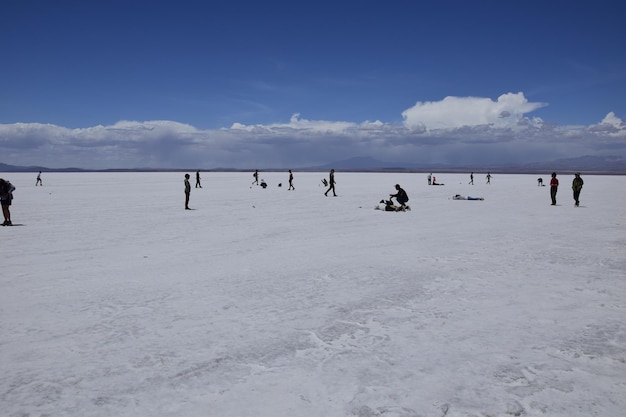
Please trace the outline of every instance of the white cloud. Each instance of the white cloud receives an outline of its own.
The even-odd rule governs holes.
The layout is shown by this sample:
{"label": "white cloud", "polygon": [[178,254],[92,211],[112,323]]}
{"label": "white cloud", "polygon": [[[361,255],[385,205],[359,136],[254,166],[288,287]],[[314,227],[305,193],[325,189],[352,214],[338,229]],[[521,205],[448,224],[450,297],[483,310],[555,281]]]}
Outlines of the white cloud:
{"label": "white cloud", "polygon": [[357,123],[344,121],[308,120],[295,113],[286,123],[247,125],[237,122],[228,128],[205,130],[172,121],[121,121],[109,126],[95,126],[83,129],[73,129],[47,124],[0,124],[0,162],[15,165],[40,165],[54,168],[75,167],[100,169],[109,168],[241,168],[293,168],[313,166],[358,156],[369,156],[386,162],[411,164],[444,163],[482,164],[516,162],[530,162],[587,155],[626,154],[626,126],[616,114],[610,113],[599,123],[591,126],[558,126],[545,123],[539,118],[526,118],[526,114],[540,107],[543,103],[529,103],[522,93],[501,95],[495,102],[487,98],[463,97],[448,97],[439,102],[420,103],[404,112],[405,124],[395,124],[378,121]]}
{"label": "white cloud", "polygon": [[409,128],[423,127],[429,130],[458,128],[465,126],[491,125],[499,127],[515,126],[523,119],[524,115],[547,105],[543,103],[530,103],[521,92],[516,94],[510,93],[501,95],[495,102],[489,98],[469,97],[456,97],[450,96],[436,102],[417,102],[415,106],[405,110],[402,114],[405,123]]}
{"label": "white cloud", "polygon": [[268,133],[283,134],[293,134],[293,132],[304,132],[328,134],[344,134],[350,131],[361,127],[365,128],[369,126],[374,127],[382,126],[382,122],[378,121],[374,122],[365,122],[360,125],[352,122],[334,121],[323,121],[317,120],[313,121],[301,118],[299,113],[295,113],[290,119],[289,123],[278,123],[266,125],[246,125],[239,123],[234,123],[230,128],[234,130],[244,130],[249,132],[258,131],[263,131]]}
{"label": "white cloud", "polygon": [[599,124],[593,125],[588,128],[588,131],[598,133],[605,133],[611,136],[616,137],[626,137],[626,123],[624,122],[612,112],[609,112],[605,117]]}

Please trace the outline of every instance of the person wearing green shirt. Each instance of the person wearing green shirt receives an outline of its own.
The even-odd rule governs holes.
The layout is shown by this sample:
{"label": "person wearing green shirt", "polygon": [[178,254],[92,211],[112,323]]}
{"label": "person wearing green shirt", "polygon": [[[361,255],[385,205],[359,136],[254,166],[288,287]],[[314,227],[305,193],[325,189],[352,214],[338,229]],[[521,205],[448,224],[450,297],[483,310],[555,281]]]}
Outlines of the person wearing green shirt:
{"label": "person wearing green shirt", "polygon": [[584,182],[582,178],[580,177],[580,173],[575,173],[575,178],[574,178],[572,183],[573,197],[575,201],[575,206],[578,207],[579,205],[579,198]]}

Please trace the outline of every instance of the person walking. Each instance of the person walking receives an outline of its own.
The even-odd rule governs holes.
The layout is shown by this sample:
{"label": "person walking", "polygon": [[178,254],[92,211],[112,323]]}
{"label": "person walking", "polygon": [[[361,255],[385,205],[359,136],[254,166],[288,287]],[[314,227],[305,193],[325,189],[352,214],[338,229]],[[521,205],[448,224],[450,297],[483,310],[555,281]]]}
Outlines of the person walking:
{"label": "person walking", "polygon": [[488,171],[488,174],[486,176],[487,184],[490,184],[490,181],[492,177],[492,176]]}
{"label": "person walking", "polygon": [[337,197],[335,190],[334,169],[331,169],[329,175],[329,179],[328,183],[329,187],[327,191],[325,192],[325,196],[328,196],[328,192],[332,190],[333,192],[333,196]]}
{"label": "person walking", "polygon": [[13,197],[12,193],[16,189],[11,183],[1,178],[0,179],[0,202],[4,219],[2,226],[12,226],[10,208]]}
{"label": "person walking", "polygon": [[288,170],[289,174],[289,178],[288,180],[289,182],[289,186],[288,190],[295,190],[295,188],[293,184],[293,174],[291,170],[291,169]]}
{"label": "person walking", "polygon": [[550,191],[551,201],[552,201],[551,205],[556,205],[556,197],[558,189],[559,183],[558,178],[557,180],[557,175],[554,171],[551,175],[550,187]]}
{"label": "person walking", "polygon": [[189,203],[191,188],[189,180],[190,176],[189,174],[185,174],[184,186],[185,198],[185,210],[190,210],[189,205]]}
{"label": "person walking", "polygon": [[474,180],[473,171],[470,175],[470,179],[469,183],[470,185],[474,185]]}
{"label": "person walking", "polygon": [[202,188],[201,183],[200,171],[198,169],[196,172],[196,179],[195,188]]}
{"label": "person walking", "polygon": [[572,182],[573,196],[573,197],[575,201],[575,206],[578,207],[579,205],[579,199],[580,193],[584,184],[584,180],[580,177],[580,173],[576,172],[578,173],[575,173],[575,177]]}
{"label": "person walking", "polygon": [[258,178],[259,180],[259,174],[258,170],[255,170],[255,172],[253,174],[254,181],[252,182],[253,186],[254,184],[259,185]]}
{"label": "person walking", "polygon": [[37,176],[36,182],[36,186],[40,185],[43,186],[42,180],[41,177],[41,171],[40,171]]}

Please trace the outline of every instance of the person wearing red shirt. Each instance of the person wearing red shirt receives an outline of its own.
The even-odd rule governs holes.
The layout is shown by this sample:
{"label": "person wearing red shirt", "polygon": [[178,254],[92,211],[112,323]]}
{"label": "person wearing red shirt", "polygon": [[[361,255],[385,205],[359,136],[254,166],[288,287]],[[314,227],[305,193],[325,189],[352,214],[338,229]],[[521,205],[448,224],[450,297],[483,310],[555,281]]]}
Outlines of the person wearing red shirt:
{"label": "person wearing red shirt", "polygon": [[551,175],[550,188],[550,192],[552,203],[551,205],[556,205],[556,196],[558,188],[559,182],[557,178],[556,177],[557,175],[554,171]]}

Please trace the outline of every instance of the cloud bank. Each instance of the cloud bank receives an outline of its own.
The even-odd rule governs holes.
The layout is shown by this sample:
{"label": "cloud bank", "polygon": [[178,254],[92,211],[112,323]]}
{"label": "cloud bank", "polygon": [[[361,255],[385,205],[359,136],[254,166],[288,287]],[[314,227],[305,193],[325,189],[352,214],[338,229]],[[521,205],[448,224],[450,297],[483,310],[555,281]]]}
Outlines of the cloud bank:
{"label": "cloud bank", "polygon": [[436,102],[419,102],[402,112],[404,123],[385,123],[377,120],[358,123],[342,121],[308,120],[295,113],[286,123],[250,125],[235,123],[228,128],[205,130],[172,121],[121,121],[113,125],[74,129],[48,124],[28,123],[0,124],[0,162],[15,165],[37,165],[55,168],[77,167],[92,169],[121,168],[186,168],[211,169],[228,168],[249,169],[310,167],[349,158],[369,156],[386,162],[411,165],[441,163],[450,163],[482,165],[533,162],[587,155],[626,155],[626,124],[612,112],[596,124],[588,126],[559,126],[546,123],[539,118],[526,116],[547,104],[529,102],[522,93],[500,95],[496,101],[478,97],[448,97]]}
{"label": "cloud bank", "polygon": [[411,108],[404,111],[402,115],[406,125],[414,128],[419,127],[430,130],[459,128],[465,126],[487,125],[501,128],[516,126],[525,114],[547,105],[543,103],[529,103],[522,93],[513,94],[509,93],[500,96],[495,102],[488,98],[468,97],[447,97],[437,102],[419,102]]}

